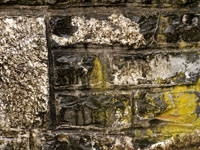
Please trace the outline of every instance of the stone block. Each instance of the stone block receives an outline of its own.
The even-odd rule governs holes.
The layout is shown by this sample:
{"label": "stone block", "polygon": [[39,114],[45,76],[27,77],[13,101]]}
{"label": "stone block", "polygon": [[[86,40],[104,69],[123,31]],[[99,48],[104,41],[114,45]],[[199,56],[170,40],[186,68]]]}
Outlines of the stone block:
{"label": "stone block", "polygon": [[56,147],[56,150],[61,150],[65,149],[72,150],[78,149],[85,150],[89,150],[93,149],[98,150],[117,150],[121,149],[128,150],[133,150],[134,148],[134,139],[128,136],[122,136],[108,135],[100,134],[86,133],[82,134],[65,132],[66,131],[61,131],[60,133],[56,133],[51,136],[52,137],[48,139],[44,146],[45,148],[45,150],[54,150]]}
{"label": "stone block", "polygon": [[1,129],[0,134],[0,149],[3,150],[30,150],[29,143],[29,139],[30,133],[28,132],[17,129],[11,129],[9,130]]}
{"label": "stone block", "polygon": [[[90,14],[79,16],[56,16],[52,17],[50,21],[51,29],[52,33],[51,33],[50,37],[52,41],[52,47],[67,47],[67,46],[76,44],[85,43],[105,45],[112,45],[116,43],[123,45],[127,45],[136,48],[146,45],[146,41],[143,34],[141,33],[140,32],[140,28],[139,24],[133,21],[129,18],[125,16],[122,14],[113,14],[115,13],[108,15],[98,14],[96,18],[94,16]],[[65,31],[70,30],[70,33]],[[62,28],[59,27],[62,26]]]}
{"label": "stone block", "polygon": [[198,14],[199,13],[188,12],[186,13],[169,13],[161,16],[160,20],[160,24],[158,36],[158,42],[161,44],[168,44],[168,46],[174,47],[182,49],[182,48],[186,48],[190,47],[195,48],[199,47],[199,42],[200,38],[199,34],[200,30],[199,24],[200,26],[200,18]]}
{"label": "stone block", "polygon": [[192,84],[196,83],[199,77],[200,65],[200,61],[199,54],[196,52],[179,53],[181,52],[171,53],[145,54],[126,54],[115,53],[115,54],[107,52],[103,54],[85,53],[66,53],[65,54],[55,53],[54,61],[55,65],[54,72],[56,89],[62,89],[63,87],[69,89],[83,88],[96,89],[104,89],[112,88],[116,86],[120,87],[125,86],[129,86],[126,88],[130,88],[132,86],[167,86],[185,84]]}
{"label": "stone block", "polygon": [[[190,139],[186,137],[191,137],[194,133],[194,141],[199,140],[198,134],[200,121],[199,114],[199,95],[200,97],[199,90],[200,92],[199,85],[199,80],[196,84],[188,86],[176,86],[168,88],[158,89],[154,89],[141,91],[136,93],[133,106],[134,106],[135,110],[134,109],[133,125],[135,128],[135,135],[137,143],[140,147],[144,147],[152,143],[163,141],[163,147],[171,146],[180,140],[180,143],[177,143],[177,146],[181,146],[185,144],[181,142],[186,140],[190,141]],[[192,145],[188,144],[188,147],[192,147]]]}
{"label": "stone block", "polygon": [[0,127],[24,128],[39,127],[43,126],[45,119],[47,109],[48,95],[48,69],[47,65],[48,53],[46,46],[46,38],[45,33],[46,29],[43,17],[30,17],[22,16],[12,17],[6,16],[8,17],[0,17],[0,46],[1,44],[0,51]]}
{"label": "stone block", "polygon": [[70,125],[87,126],[85,125],[92,126],[100,127],[123,128],[127,128],[131,126],[132,112],[132,101],[131,94],[127,94],[119,93],[118,94],[106,92],[107,93],[101,93],[96,92],[98,93],[89,94],[85,94],[75,95],[75,93],[71,95],[69,94],[61,93],[63,94],[56,94],[56,111],[57,115],[58,125],[66,124]]}
{"label": "stone block", "polygon": [[122,47],[122,51],[128,47],[132,50],[135,49],[140,49],[152,47],[157,48],[176,48],[180,49],[187,48],[198,48],[200,38],[198,33],[200,32],[199,23],[200,25],[200,19],[198,13],[190,12],[191,11],[183,12],[167,12],[169,11],[159,12],[155,11],[149,12],[149,16],[143,12],[147,10],[136,10],[139,12],[137,14],[129,11],[132,11],[128,9],[126,13],[115,13],[109,12],[108,11],[106,15],[99,12],[95,15],[88,14],[88,11],[81,15],[77,13],[77,15],[63,16],[53,16],[50,20],[51,32],[50,37],[52,41],[51,46],[55,49],[63,47],[68,47],[74,45],[83,44],[88,44],[114,46],[118,46]]}
{"label": "stone block", "polygon": [[54,69],[55,77],[55,84],[56,86],[73,85],[89,85],[90,79],[90,75],[93,69],[95,57],[94,55],[88,56],[88,54],[81,54],[73,53],[71,54],[64,55],[62,54],[56,54],[54,61],[55,65],[55,71]]}
{"label": "stone block", "polygon": [[138,99],[135,100],[135,108],[137,108],[136,113],[139,118],[147,119],[152,120],[156,119],[157,120],[163,121],[167,123],[172,123],[182,125],[191,125],[190,127],[198,125],[200,123],[199,114],[199,82],[196,83],[196,84],[188,86],[175,86],[170,88],[164,89],[157,89],[157,91],[152,92],[152,90],[148,91],[143,91],[143,92],[142,96]]}

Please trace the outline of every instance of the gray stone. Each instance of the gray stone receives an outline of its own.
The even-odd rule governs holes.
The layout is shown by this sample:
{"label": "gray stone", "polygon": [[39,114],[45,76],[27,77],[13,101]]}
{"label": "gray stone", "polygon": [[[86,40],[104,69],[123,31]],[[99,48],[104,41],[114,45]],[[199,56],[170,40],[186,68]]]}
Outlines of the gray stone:
{"label": "gray stone", "polygon": [[131,126],[132,102],[131,95],[130,93],[124,94],[117,94],[106,92],[108,93],[100,93],[86,94],[82,95],[82,94],[75,96],[63,94],[56,94],[56,109],[57,115],[58,125],[66,124],[71,125],[76,125],[81,126],[79,125],[87,126],[87,125],[99,127],[123,128],[127,128]]}

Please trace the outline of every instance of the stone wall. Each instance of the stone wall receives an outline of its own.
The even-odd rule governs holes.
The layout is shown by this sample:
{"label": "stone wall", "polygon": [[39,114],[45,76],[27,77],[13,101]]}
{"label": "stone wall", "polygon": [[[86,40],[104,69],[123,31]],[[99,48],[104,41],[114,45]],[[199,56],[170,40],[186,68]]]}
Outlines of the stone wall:
{"label": "stone wall", "polygon": [[199,135],[200,125],[200,31],[200,0],[194,0],[87,0],[0,0],[0,114],[0,150],[154,150],[158,149],[173,150],[196,150],[200,148],[200,139]]}

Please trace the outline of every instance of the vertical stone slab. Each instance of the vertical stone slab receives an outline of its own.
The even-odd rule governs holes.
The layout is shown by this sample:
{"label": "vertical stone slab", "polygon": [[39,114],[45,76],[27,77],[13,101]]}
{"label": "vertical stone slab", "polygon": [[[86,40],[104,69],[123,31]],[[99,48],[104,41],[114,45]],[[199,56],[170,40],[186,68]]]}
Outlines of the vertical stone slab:
{"label": "vertical stone slab", "polygon": [[4,130],[1,129],[0,132],[0,149],[3,150],[30,150],[29,143],[29,141],[30,133],[25,131],[25,130],[16,129]]}
{"label": "vertical stone slab", "polygon": [[7,127],[8,128],[24,128],[39,127],[43,126],[43,122],[45,121],[45,114],[47,110],[48,90],[48,73],[47,60],[48,52],[46,46],[46,34],[45,36],[46,29],[44,19],[43,17],[30,17],[26,16],[10,17],[0,17],[0,127],[3,128]]}

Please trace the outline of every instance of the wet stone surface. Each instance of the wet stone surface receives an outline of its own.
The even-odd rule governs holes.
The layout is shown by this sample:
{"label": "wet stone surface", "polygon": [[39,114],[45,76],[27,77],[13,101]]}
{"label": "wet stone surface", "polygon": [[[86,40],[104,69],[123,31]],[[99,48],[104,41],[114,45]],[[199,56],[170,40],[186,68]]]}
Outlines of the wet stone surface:
{"label": "wet stone surface", "polygon": [[70,85],[74,84],[87,85],[89,82],[90,75],[92,71],[94,63],[93,65],[93,63],[95,59],[95,56],[93,55],[89,56],[86,54],[74,54],[64,55],[58,54],[55,58],[55,72],[56,70],[55,79],[55,85]]}
{"label": "wet stone surface", "polygon": [[200,17],[198,14],[188,13],[189,14],[177,15],[164,16],[164,18],[168,20],[168,24],[164,29],[163,33],[166,37],[167,38],[167,42],[171,43],[175,43],[182,40],[186,42],[198,42],[200,39],[199,32],[200,34]]}
{"label": "wet stone surface", "polygon": [[104,127],[123,128],[127,128],[131,126],[132,106],[132,100],[130,94],[124,94],[104,93],[93,93],[95,94],[81,95],[77,96],[61,94],[56,94],[56,109],[58,122],[58,126],[60,124],[77,125],[81,126],[82,125],[87,126],[87,125],[99,127]]}
{"label": "wet stone surface", "polygon": [[[195,0],[182,0],[176,1],[162,0],[134,0],[125,7],[120,4],[116,7],[87,7],[82,1],[73,1],[74,3],[81,2],[85,7],[77,8],[82,5],[76,4],[60,11],[59,6],[65,8],[65,2],[73,2],[62,0],[57,1],[53,0],[32,1],[0,0],[0,3],[31,5],[62,4],[55,6],[56,10],[51,9],[52,7],[37,6],[37,10],[45,8],[41,13],[47,13],[45,17],[26,16],[26,8],[31,8],[29,15],[35,12],[34,7],[20,6],[19,14],[23,12],[22,16],[15,17],[5,16],[0,18],[0,129],[0,149],[5,150],[95,150],[131,150],[182,149],[199,149],[200,113],[200,82],[199,78],[200,66],[199,48],[200,34],[199,10],[195,8],[189,8],[190,4],[194,4],[199,7]],[[185,9],[168,9],[168,4],[179,5]],[[102,3],[113,3],[122,1],[109,0]],[[49,49],[49,61],[47,57],[47,45]],[[86,1],[91,6],[94,1]],[[53,123],[48,127],[48,121]],[[19,10],[17,5],[14,12]],[[8,11],[7,4],[4,10]],[[50,81],[50,90],[47,88]],[[49,69],[49,82],[48,79],[48,67]],[[12,8],[13,4],[8,6]],[[161,10],[159,6],[163,6]]]}
{"label": "wet stone surface", "polygon": [[98,88],[103,89],[111,87],[113,85],[117,86],[132,85],[165,85],[188,84],[192,84],[197,82],[199,76],[200,64],[199,54],[195,52],[190,52],[181,54],[180,53],[170,54],[151,54],[147,55],[137,54],[136,55],[112,54],[107,53],[102,55],[96,55],[92,53],[84,53],[80,54],[70,53],[61,54],[55,53],[55,84],[56,88],[62,87],[69,88],[75,87]]}

